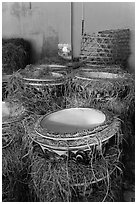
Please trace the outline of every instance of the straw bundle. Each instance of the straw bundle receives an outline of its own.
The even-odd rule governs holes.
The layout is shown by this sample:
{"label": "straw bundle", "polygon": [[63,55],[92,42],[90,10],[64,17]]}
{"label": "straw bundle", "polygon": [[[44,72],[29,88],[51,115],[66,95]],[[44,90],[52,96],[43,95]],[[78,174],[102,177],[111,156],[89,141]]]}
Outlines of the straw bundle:
{"label": "straw bundle", "polygon": [[16,71],[20,69],[24,69],[27,64],[30,64],[30,54],[31,50],[29,42],[26,41],[26,40],[18,38],[14,39],[3,39],[2,42],[2,72],[5,74],[11,74]]}
{"label": "straw bundle", "polygon": [[129,57],[130,53],[129,41],[130,37],[130,30],[128,29],[119,29],[115,30],[112,30],[100,31],[91,35],[86,33],[82,36],[81,47],[81,51],[80,58],[83,59],[87,58],[88,60],[88,64],[95,65],[102,65],[117,64],[126,65],[128,57]]}

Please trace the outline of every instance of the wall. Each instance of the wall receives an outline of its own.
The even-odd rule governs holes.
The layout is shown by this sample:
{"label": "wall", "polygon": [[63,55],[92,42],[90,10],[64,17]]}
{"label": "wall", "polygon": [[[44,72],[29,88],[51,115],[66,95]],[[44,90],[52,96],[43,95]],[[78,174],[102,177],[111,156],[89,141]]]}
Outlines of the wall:
{"label": "wall", "polygon": [[125,28],[129,28],[131,31],[131,43],[130,41],[131,49],[131,54],[129,59],[129,63],[131,71],[134,71],[135,67],[135,3],[133,2],[85,2],[83,3],[84,13],[82,14],[82,2],[78,3],[73,3],[73,11],[75,14],[73,25],[74,28],[75,26],[75,33],[73,33],[73,43],[74,43],[73,47],[74,53],[74,57],[78,57],[80,52],[81,29],[81,25],[82,15],[85,15],[84,16],[85,24],[84,31],[89,33],[93,33],[100,30],[110,29]]}
{"label": "wall", "polygon": [[30,41],[32,45],[33,51],[33,57],[32,61],[34,62],[43,57],[49,55],[53,55],[57,53],[57,47],[58,43],[71,43],[71,30],[70,3],[68,2],[40,2],[2,2],[2,36],[7,38],[12,37],[22,37]]}
{"label": "wall", "polygon": [[[37,61],[38,59],[47,55],[52,55],[57,53],[57,43],[71,43],[71,11],[70,2],[30,2],[15,2],[17,3],[9,2],[2,2],[2,33],[3,37],[22,37],[29,40],[31,42],[33,49],[33,61]],[[129,28],[131,31],[131,54],[129,60],[130,69],[134,72],[135,66],[135,3],[133,2],[83,2],[84,10],[85,28],[85,32],[92,33],[101,30],[119,28]],[[82,2],[73,2],[72,5],[73,19],[72,24],[73,40],[73,53],[74,57],[78,57],[80,52],[81,32],[82,8]]]}

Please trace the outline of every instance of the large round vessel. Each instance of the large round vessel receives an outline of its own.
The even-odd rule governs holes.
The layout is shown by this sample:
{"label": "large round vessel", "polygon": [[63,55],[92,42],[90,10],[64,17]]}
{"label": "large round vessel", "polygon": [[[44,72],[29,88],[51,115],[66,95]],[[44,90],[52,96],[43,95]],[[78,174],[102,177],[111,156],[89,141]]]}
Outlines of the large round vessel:
{"label": "large round vessel", "polygon": [[71,108],[69,109],[65,109],[55,112],[49,113],[39,118],[36,122],[29,126],[28,131],[30,136],[36,143],[40,144],[43,148],[47,148],[56,151],[61,153],[59,154],[65,154],[66,151],[71,150],[71,151],[86,150],[95,145],[99,145],[100,141],[103,143],[110,139],[111,137],[115,136],[120,127],[120,121],[111,114],[105,111],[103,112],[96,109],[90,108]]}

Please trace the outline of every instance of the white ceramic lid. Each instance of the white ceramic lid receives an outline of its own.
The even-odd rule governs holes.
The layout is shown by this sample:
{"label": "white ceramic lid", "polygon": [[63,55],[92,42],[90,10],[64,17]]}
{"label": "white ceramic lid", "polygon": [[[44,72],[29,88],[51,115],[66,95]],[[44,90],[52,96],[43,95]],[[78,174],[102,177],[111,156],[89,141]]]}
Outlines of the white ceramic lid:
{"label": "white ceramic lid", "polygon": [[14,117],[18,117],[26,110],[23,108],[24,107],[18,104],[12,104],[8,102],[2,102],[2,122],[4,122],[10,118]]}
{"label": "white ceramic lid", "polygon": [[46,130],[52,131],[58,133],[71,133],[79,131],[86,129],[90,129],[100,125],[104,123],[106,118],[105,114],[98,110],[90,108],[69,108],[71,109],[66,109],[50,114],[46,116],[42,119],[40,124],[42,128],[46,128]]}
{"label": "white ceramic lid", "polygon": [[67,67],[63,65],[53,64],[49,64],[51,65],[47,65],[51,68],[65,68]]}
{"label": "white ceramic lid", "polygon": [[44,78],[43,79],[33,78],[29,78],[23,77],[24,80],[35,81],[51,81],[57,79],[63,78],[64,77],[63,74],[54,72],[52,72]]}
{"label": "white ceramic lid", "polygon": [[119,74],[106,72],[96,72],[92,71],[94,72],[82,72],[80,73],[75,77],[79,78],[92,80],[90,79],[94,78],[99,78],[108,79],[119,78],[123,77]]}
{"label": "white ceramic lid", "polygon": [[6,103],[4,102],[2,102],[2,118],[5,117],[9,116],[10,112],[8,107]]}

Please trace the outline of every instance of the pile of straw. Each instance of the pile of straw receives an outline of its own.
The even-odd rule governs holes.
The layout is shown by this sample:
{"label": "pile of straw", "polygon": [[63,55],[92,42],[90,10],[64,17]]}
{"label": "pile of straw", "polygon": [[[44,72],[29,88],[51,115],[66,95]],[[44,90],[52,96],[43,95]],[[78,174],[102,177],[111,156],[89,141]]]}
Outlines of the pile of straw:
{"label": "pile of straw", "polygon": [[30,58],[31,50],[30,43],[27,41],[21,38],[15,38],[11,39],[3,39],[2,42],[2,70],[3,74],[11,74],[16,71],[20,69],[24,69],[27,64],[30,64]]}

